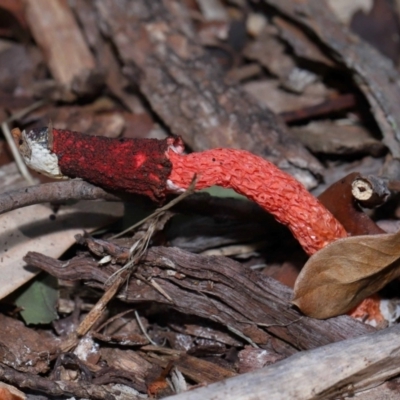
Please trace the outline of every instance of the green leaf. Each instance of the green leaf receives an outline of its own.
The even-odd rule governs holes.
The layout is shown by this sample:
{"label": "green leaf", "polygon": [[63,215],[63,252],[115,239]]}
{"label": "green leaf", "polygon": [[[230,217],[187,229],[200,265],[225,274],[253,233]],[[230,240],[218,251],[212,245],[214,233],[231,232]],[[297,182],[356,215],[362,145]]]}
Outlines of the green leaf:
{"label": "green leaf", "polygon": [[27,324],[44,324],[49,323],[58,318],[58,315],[56,309],[58,298],[58,287],[56,278],[47,274],[41,274],[31,283],[24,290],[15,300],[16,305],[22,308],[21,315],[24,320]]}
{"label": "green leaf", "polygon": [[208,188],[200,191],[202,192],[206,192],[210,194],[212,196],[225,198],[226,197],[238,198],[246,200],[248,200],[246,197],[241,195],[234,191],[235,190],[225,188],[218,186],[212,186]]}

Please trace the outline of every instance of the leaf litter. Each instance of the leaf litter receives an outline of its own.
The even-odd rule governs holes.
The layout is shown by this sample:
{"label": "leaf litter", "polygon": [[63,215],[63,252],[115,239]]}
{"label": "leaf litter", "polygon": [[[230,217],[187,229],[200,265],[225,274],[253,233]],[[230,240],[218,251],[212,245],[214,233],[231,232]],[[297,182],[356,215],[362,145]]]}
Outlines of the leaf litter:
{"label": "leaf litter", "polygon": [[308,316],[315,318],[328,318],[348,312],[367,297],[377,292],[400,275],[400,232],[393,234],[370,235],[350,237],[337,240],[319,251],[308,260],[300,273],[295,284],[292,303]]}
{"label": "leaf litter", "polygon": [[[26,11],[18,1],[19,11],[14,13],[24,30],[30,29],[35,41],[25,45],[39,57],[36,61],[30,51],[18,58],[22,47],[11,26],[0,30],[14,40],[0,50],[10,67],[0,75],[2,113],[6,115],[39,98],[47,104],[15,121],[18,127],[30,128],[46,125],[50,119],[56,127],[121,138],[178,133],[194,151],[231,144],[270,157],[289,170],[309,188],[321,190],[320,173],[327,185],[355,170],[365,175],[393,171],[385,152],[398,153],[391,120],[387,125],[385,116],[396,115],[396,85],[376,84],[377,77],[395,72],[387,68],[374,68],[381,63],[378,54],[341,51],[335,43],[341,43],[342,25],[330,23],[324,12],[319,12],[312,0],[295,5],[306,10],[291,16],[291,1],[263,0],[271,9],[271,16],[251,2],[241,9],[243,2],[155,0],[152,7],[140,0],[129,21],[129,30],[124,30],[127,12],[112,2],[70,2],[67,8],[57,1],[39,11],[42,2],[29,0]],[[275,267],[283,277],[291,269],[294,281],[306,258],[287,233],[283,233],[263,214],[225,198],[221,203],[202,200],[186,203],[186,209],[203,217],[196,225],[191,215],[187,235],[176,217],[155,232],[146,255],[125,285],[105,308],[101,324],[128,310],[140,312],[141,328],[130,316],[120,324],[130,328],[111,333],[94,327],[92,340],[100,343],[101,361],[82,357],[80,363],[66,352],[63,365],[58,365],[56,350],[43,359],[45,378],[17,363],[25,348],[21,345],[9,370],[0,364],[0,374],[7,374],[16,386],[27,378],[50,397],[68,393],[77,397],[108,398],[113,390],[106,384],[119,382],[118,391],[131,386],[140,392],[162,396],[156,384],[167,389],[174,370],[184,381],[184,388],[221,379],[234,373],[258,368],[302,350],[307,350],[375,330],[343,315],[324,321],[300,316],[296,309],[287,309],[293,292],[268,276]],[[116,243],[103,232],[100,240],[85,236],[86,246],[75,252],[80,244],[62,256],[72,243],[75,229],[62,229],[63,238],[38,234],[46,246],[24,242],[3,271],[3,291],[10,285],[10,293],[27,280],[17,281],[11,273],[23,269],[22,256],[32,248],[48,257],[35,259],[39,267],[59,277],[61,300],[69,303],[69,311],[58,306],[59,319],[44,328],[51,330],[57,324],[74,331],[121,265],[128,263],[134,240],[126,236]],[[346,307],[397,274],[397,261],[376,245],[365,242],[363,237],[344,239],[331,256],[314,263],[315,270],[301,273],[310,277],[310,292],[320,292],[319,301],[300,297],[312,312],[332,301],[332,311]],[[23,343],[40,354],[52,341],[34,335],[38,328],[20,329],[17,325],[11,344],[0,337],[5,355],[12,344]],[[320,26],[340,28],[329,37],[313,32],[345,60],[345,67],[301,28],[308,23],[302,16],[307,15]],[[208,250],[223,255],[233,243],[241,248],[230,258],[192,254]],[[55,44],[66,54],[84,54],[78,59],[60,57],[50,60]],[[62,371],[62,394],[49,368],[57,364]],[[302,126],[302,144],[314,153],[306,153],[302,145],[285,136],[288,129],[297,137]],[[214,22],[204,7],[218,8],[227,11]],[[62,18],[73,34],[69,39],[55,26]],[[258,25],[248,29],[249,38],[243,28],[248,13]],[[181,79],[171,82],[157,80],[162,72]],[[174,6],[159,14],[162,4],[173,4],[184,12],[174,14]],[[363,241],[346,252],[344,243],[353,239]],[[224,86],[216,64],[233,83]],[[3,330],[19,319],[12,314],[4,321]],[[245,87],[264,105],[260,107],[244,93]],[[316,136],[309,128],[314,122],[325,134]],[[389,111],[374,101],[374,96],[393,106]],[[146,333],[158,346],[146,346]],[[362,75],[363,70],[372,64],[374,73]],[[47,20],[53,21],[53,35],[49,36]],[[137,214],[137,203],[131,203],[129,212]],[[37,217],[36,207],[24,219]],[[36,339],[34,344],[23,340],[25,335]],[[173,223],[177,228],[175,237],[169,232]],[[191,17],[193,24],[185,16],[185,3]],[[262,238],[262,246],[248,250]],[[57,337],[64,341],[68,335],[59,332]],[[252,340],[260,349],[246,346]],[[288,124],[284,128],[275,113]],[[6,217],[15,222],[15,215],[10,213]],[[86,50],[77,52],[77,46],[86,46]],[[265,135],[272,126],[275,135]],[[146,41],[146,33],[157,35]],[[39,63],[47,71],[36,71]],[[355,144],[354,129],[360,131]],[[153,45],[161,36],[167,40]],[[104,225],[97,219],[92,227]],[[386,211],[386,218],[398,217]],[[196,80],[196,64],[201,78]],[[351,79],[354,73],[363,81]],[[380,127],[370,123],[372,116]],[[135,392],[126,398],[135,398],[139,393]],[[281,10],[275,17],[272,8]],[[244,252],[247,261],[237,256]],[[332,266],[330,275],[323,270]],[[381,35],[386,44],[388,35]],[[82,218],[78,230],[82,232]]]}

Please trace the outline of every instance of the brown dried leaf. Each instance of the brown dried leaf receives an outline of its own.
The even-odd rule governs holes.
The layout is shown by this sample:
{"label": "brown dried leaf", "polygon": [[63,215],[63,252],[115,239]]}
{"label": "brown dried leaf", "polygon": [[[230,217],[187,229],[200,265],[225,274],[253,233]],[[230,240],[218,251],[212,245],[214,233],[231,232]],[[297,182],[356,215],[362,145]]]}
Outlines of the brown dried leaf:
{"label": "brown dried leaf", "polygon": [[338,240],[319,251],[310,258],[299,275],[294,288],[294,298],[292,302],[307,316],[322,319],[344,314],[358,304],[365,298],[381,289],[388,283],[400,275],[400,232],[393,234],[374,235],[350,237]]}
{"label": "brown dried leaf", "polygon": [[55,215],[51,207],[37,204],[21,209],[14,210],[0,216],[0,225],[1,229],[0,238],[0,300],[8,295],[35,276],[39,271],[26,267],[23,257],[30,250],[35,250],[54,257],[59,257],[75,242],[74,235],[81,233],[83,230],[92,231],[113,222],[123,214],[123,203],[113,203],[81,201],[72,206],[62,207]]}
{"label": "brown dried leaf", "polygon": [[7,384],[3,382],[0,382],[0,399],[5,400],[26,400],[26,395],[15,387]]}

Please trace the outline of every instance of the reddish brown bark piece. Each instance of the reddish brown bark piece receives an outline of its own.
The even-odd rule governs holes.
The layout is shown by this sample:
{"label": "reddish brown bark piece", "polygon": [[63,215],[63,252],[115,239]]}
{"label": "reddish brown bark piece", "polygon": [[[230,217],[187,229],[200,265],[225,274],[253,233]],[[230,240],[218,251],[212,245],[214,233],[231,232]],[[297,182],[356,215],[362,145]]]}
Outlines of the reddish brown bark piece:
{"label": "reddish brown bark piece", "polygon": [[341,223],[349,234],[354,235],[380,234],[385,232],[365,213],[364,213],[352,194],[352,183],[357,179],[362,177],[357,171],[346,176],[332,185],[319,196],[319,199],[324,205]]}

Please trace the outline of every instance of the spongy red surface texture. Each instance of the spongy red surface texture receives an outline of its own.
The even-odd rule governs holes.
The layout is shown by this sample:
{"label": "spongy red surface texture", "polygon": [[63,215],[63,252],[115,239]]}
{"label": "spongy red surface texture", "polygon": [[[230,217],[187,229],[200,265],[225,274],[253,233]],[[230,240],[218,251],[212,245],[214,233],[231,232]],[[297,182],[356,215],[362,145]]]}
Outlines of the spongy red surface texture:
{"label": "spongy red surface texture", "polygon": [[76,132],[53,129],[53,140],[52,151],[57,155],[59,164],[62,174],[72,178],[78,177],[109,190],[128,192],[147,196],[156,201],[161,201],[165,198],[166,190],[166,182],[171,170],[171,164],[165,154],[168,147],[166,140],[148,139],[112,139],[103,137],[86,135]]}
{"label": "spongy red surface texture", "polygon": [[195,174],[197,175],[196,189],[200,189],[215,185],[233,189],[237,192],[256,202],[283,224],[287,225],[307,253],[311,255],[332,241],[347,236],[345,229],[321,203],[307,191],[303,185],[271,163],[246,151],[233,149],[214,149],[203,152],[182,155],[169,151],[168,156],[173,166],[169,179],[173,185],[185,189],[189,186]]}

